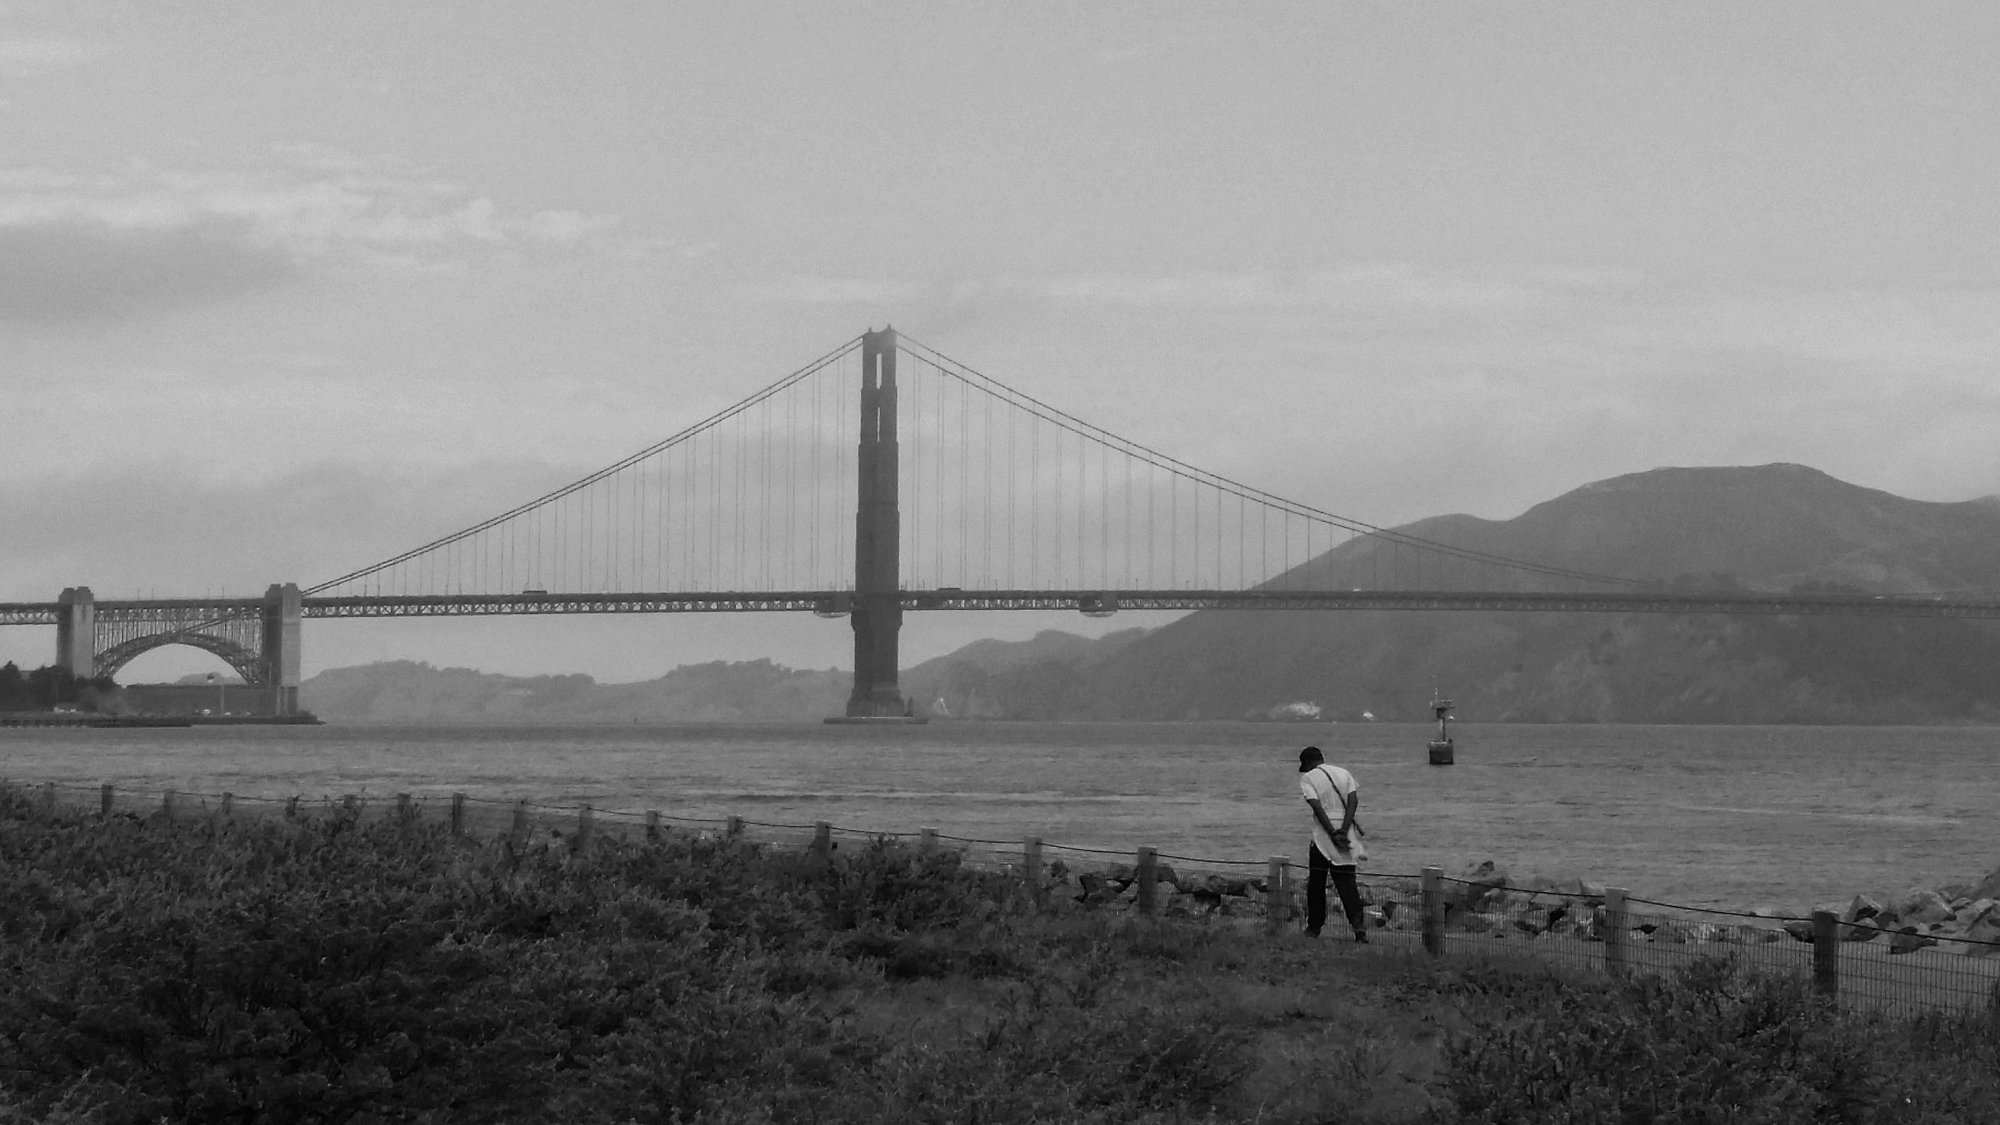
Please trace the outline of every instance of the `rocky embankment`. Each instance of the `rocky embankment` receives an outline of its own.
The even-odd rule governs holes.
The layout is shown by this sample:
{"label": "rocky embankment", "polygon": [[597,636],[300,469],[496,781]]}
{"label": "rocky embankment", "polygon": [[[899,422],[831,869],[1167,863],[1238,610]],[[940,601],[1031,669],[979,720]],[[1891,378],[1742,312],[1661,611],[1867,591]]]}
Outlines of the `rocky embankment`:
{"label": "rocky embankment", "polygon": [[[1842,942],[1880,941],[1892,956],[1935,946],[1939,951],[1978,957],[2000,955],[2000,868],[1978,883],[1911,889],[1884,902],[1864,894],[1799,910],[1763,908],[1738,915],[1671,910],[1634,902],[1626,911],[1627,942],[1686,944],[1749,944],[1813,940],[1812,914],[1824,911],[1836,917]],[[1447,931],[1515,938],[1566,937],[1589,941],[1603,941],[1613,923],[1602,884],[1532,877],[1518,881],[1489,860],[1444,880],[1444,921]],[[1266,878],[1181,873],[1164,862],[1156,868],[1156,912],[1166,917],[1212,916],[1266,919],[1270,907]],[[1135,909],[1138,892],[1137,871],[1130,865],[1116,865],[1102,871],[1074,871],[1056,860],[1045,877],[1046,900],[1056,908]],[[1422,891],[1416,880],[1390,879],[1362,882],[1369,927],[1394,931],[1420,930]],[[1302,908],[1296,883],[1293,910]]]}

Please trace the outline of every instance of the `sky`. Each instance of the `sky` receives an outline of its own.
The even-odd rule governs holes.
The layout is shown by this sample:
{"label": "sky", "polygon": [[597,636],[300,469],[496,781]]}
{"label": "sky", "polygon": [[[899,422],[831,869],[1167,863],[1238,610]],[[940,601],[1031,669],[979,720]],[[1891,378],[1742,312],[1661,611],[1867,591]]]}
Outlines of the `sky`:
{"label": "sky", "polygon": [[[1503,519],[1587,482],[1663,466],[1799,463],[1902,496],[1952,502],[2000,492],[2000,204],[2000,8],[1989,4],[937,3],[99,2],[0,1],[0,600],[47,600],[77,584],[104,598],[258,592],[274,581],[312,585],[473,522],[638,450],[885,322],[1069,412],[1192,463],[1378,526],[1456,511]],[[845,667],[851,644],[844,622],[759,614],[635,618],[308,623],[305,671],[385,658],[629,681],[715,658]],[[915,617],[903,632],[906,664],[975,638],[1148,623],[1022,613]],[[127,681],[221,668],[213,656],[173,647],[133,662]],[[51,660],[53,629],[6,627],[0,659]]]}

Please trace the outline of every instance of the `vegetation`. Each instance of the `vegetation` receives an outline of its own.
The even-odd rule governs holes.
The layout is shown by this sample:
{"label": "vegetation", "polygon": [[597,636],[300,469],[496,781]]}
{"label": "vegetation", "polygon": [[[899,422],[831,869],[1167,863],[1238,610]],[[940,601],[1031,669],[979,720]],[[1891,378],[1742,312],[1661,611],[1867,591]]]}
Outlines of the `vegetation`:
{"label": "vegetation", "polygon": [[86,688],[109,690],[116,687],[111,677],[105,676],[81,680],[67,669],[57,666],[43,666],[25,673],[12,661],[0,666],[0,711],[48,710],[59,704],[76,703],[82,699]]}
{"label": "vegetation", "polygon": [[459,1122],[1196,1122],[1986,1121],[2000,1091],[2000,1028],[1986,1019],[1889,1024],[1838,1014],[1798,988],[1705,965],[1676,980],[1614,984],[1487,962],[1445,967],[1296,938],[1251,940],[1227,923],[1156,922],[1084,912],[1026,913],[1011,880],[888,842],[839,849],[831,858],[676,834],[658,842],[455,839],[438,823],[333,816],[170,825],[45,810],[27,793],[0,786],[0,1121]]}

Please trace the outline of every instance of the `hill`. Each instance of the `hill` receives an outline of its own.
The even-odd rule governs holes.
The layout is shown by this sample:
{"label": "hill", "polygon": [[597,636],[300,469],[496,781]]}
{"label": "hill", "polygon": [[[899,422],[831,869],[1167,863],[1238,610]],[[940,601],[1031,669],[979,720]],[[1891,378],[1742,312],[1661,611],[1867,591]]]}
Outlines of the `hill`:
{"label": "hill", "polygon": [[[1315,703],[1327,718],[1422,719],[1433,685],[1455,696],[1461,717],[1474,721],[1756,723],[2000,722],[2000,630],[1992,623],[1954,620],[1574,614],[1211,611],[1191,615],[1162,629],[1091,642],[1045,636],[998,668],[992,651],[966,651],[912,671],[911,686],[981,684],[965,696],[982,716],[1023,718],[1239,719],[1268,717],[1295,700]],[[1886,593],[2000,592],[2000,498],[1933,504],[1854,486],[1804,466],[1782,464],[1743,468],[1666,468],[1590,484],[1501,522],[1451,514],[1397,529],[1447,544],[1575,569],[1662,581],[1773,590],[1847,588]],[[1367,559],[1350,544],[1308,563],[1317,582],[1362,585]]]}
{"label": "hill", "polygon": [[300,686],[301,705],[326,720],[353,721],[542,723],[601,722],[811,721],[842,712],[851,686],[850,672],[794,670],[760,660],[683,666],[651,681],[604,685],[585,675],[514,677],[402,660],[329,670],[309,678]]}

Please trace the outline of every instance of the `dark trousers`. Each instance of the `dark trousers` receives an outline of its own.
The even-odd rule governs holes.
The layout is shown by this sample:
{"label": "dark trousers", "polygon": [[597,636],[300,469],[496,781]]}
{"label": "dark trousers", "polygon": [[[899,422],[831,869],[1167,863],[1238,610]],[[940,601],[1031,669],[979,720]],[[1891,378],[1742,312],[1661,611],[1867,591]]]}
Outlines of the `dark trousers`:
{"label": "dark trousers", "polygon": [[1357,868],[1353,865],[1334,865],[1314,844],[1310,846],[1310,871],[1307,889],[1307,931],[1314,934],[1319,933],[1325,923],[1327,902],[1326,885],[1329,874],[1341,901],[1344,913],[1350,925],[1357,933],[1361,932],[1365,923],[1362,903],[1356,878]]}

